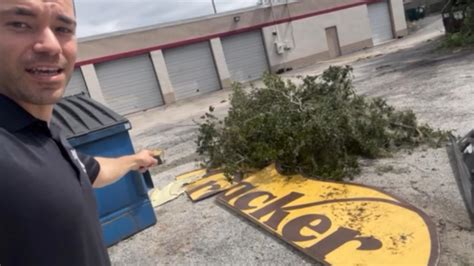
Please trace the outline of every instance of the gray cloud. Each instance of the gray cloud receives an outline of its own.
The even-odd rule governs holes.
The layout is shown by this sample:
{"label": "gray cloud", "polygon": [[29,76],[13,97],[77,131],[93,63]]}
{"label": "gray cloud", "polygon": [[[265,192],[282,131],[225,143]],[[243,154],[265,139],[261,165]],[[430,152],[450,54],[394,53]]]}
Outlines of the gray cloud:
{"label": "gray cloud", "polygon": [[[142,0],[75,0],[76,6],[78,24],[78,37],[83,37],[129,29],[151,25],[169,22],[206,15],[213,14],[212,4],[211,0]],[[223,12],[255,5],[256,0],[215,0],[217,12]]]}

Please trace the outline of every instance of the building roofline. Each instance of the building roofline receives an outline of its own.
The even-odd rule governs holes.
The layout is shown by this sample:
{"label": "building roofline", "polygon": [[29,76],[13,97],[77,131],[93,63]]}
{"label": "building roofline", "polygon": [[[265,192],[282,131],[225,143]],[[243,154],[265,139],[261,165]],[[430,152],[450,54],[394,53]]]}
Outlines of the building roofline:
{"label": "building roofline", "polygon": [[[381,1],[379,0],[363,0],[352,3],[318,11],[276,20],[274,21],[258,24],[248,27],[230,31],[207,35],[195,38],[186,39],[181,41],[164,44],[130,51],[96,58],[79,61],[74,65],[77,67],[90,64],[94,64],[129,57],[136,56],[148,53],[152,51],[163,49],[167,49],[191,44],[209,40],[214,38],[223,37],[245,32],[251,31],[278,24],[285,23],[325,14],[362,5],[366,5],[372,3]],[[249,10],[255,10],[256,8],[244,9],[234,12],[226,13],[225,15],[236,14]],[[201,20],[199,19],[189,19],[187,23]],[[263,8],[268,8],[266,7],[259,7],[256,9]],[[108,35],[112,37],[116,35]],[[220,15],[224,16],[222,12]],[[150,28],[155,30],[156,28]],[[140,31],[144,31],[142,28]]]}
{"label": "building roofline", "polygon": [[258,6],[253,7],[243,8],[225,12],[214,14],[205,15],[196,17],[178,20],[160,23],[134,28],[132,29],[120,30],[108,33],[99,34],[91,36],[84,37],[78,38],[78,43],[92,41],[129,34],[134,33],[138,33],[153,30],[169,27],[192,23],[208,19],[222,17],[234,14],[256,10],[265,7]]}
{"label": "building roofline", "polygon": [[[211,19],[233,15],[265,8],[269,8],[268,6],[260,5],[248,7],[217,13],[218,14],[211,14],[179,20],[160,23],[130,29],[115,31],[114,32],[101,34],[90,36],[78,38],[78,43],[102,39],[110,37],[114,37],[124,35],[143,32],[160,29],[162,28],[175,26],[192,23],[204,20]],[[289,4],[296,3],[302,0],[290,0]]]}

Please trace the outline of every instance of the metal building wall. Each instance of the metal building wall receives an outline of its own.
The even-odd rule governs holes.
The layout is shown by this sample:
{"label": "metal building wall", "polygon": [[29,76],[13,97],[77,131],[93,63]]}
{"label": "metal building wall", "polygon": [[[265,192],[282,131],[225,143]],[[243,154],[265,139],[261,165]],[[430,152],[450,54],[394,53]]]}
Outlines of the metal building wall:
{"label": "metal building wall", "polygon": [[164,104],[159,85],[152,63],[148,54],[138,56],[120,59],[112,61],[96,64],[95,67],[105,100],[108,106],[115,111],[123,115],[141,111],[156,107]]}
{"label": "metal building wall", "polygon": [[201,42],[199,43],[168,49],[163,52],[169,75],[174,91],[176,100],[180,100],[219,90],[221,89],[219,79],[213,57],[209,42]]}
{"label": "metal building wall", "polygon": [[388,4],[386,0],[385,1],[374,3],[368,5],[369,18],[372,31],[372,36],[374,45],[380,44],[389,40],[393,39],[392,25],[390,13]]}
{"label": "metal building wall", "polygon": [[261,31],[256,31],[248,32],[225,37],[221,39],[225,57],[232,80],[240,82],[246,82],[258,79],[262,77],[264,72],[269,70],[267,58]]}
{"label": "metal building wall", "polygon": [[88,95],[88,91],[84,78],[80,69],[81,68],[76,68],[73,73],[69,82],[65,90],[64,97],[80,94],[84,94]]}

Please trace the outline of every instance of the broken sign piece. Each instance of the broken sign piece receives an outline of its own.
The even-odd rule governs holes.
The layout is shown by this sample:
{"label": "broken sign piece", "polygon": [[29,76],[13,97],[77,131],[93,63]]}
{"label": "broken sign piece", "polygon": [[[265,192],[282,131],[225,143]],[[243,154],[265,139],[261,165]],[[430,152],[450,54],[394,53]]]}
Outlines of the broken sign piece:
{"label": "broken sign piece", "polygon": [[206,174],[202,178],[191,184],[186,187],[186,192],[190,199],[195,202],[208,198],[215,195],[228,189],[232,186],[232,183],[227,179],[222,171],[214,171]]}
{"label": "broken sign piece", "polygon": [[217,202],[240,214],[320,263],[327,265],[384,265],[389,262],[399,265],[437,265],[439,254],[439,242],[435,225],[426,214],[401,199],[375,188],[357,184],[320,181],[304,177],[300,175],[284,176],[272,165],[248,177],[217,197]]}
{"label": "broken sign piece", "polygon": [[157,161],[157,165],[161,165],[164,164],[164,151],[160,149],[154,149],[152,150],[153,156],[158,162]]}
{"label": "broken sign piece", "polygon": [[200,169],[185,173],[176,177],[177,180],[194,176],[199,176],[199,178],[194,182],[186,186],[186,192],[190,199],[194,202],[196,202],[210,197],[224,191],[232,186],[232,185],[229,181],[225,176],[222,171],[218,170],[214,170],[208,171],[205,169]]}
{"label": "broken sign piece", "polygon": [[194,182],[201,177],[197,175],[190,176],[175,181],[167,185],[163,188],[161,190],[156,188],[150,191],[149,195],[152,205],[154,208],[162,205],[177,198],[185,192],[185,187],[186,185]]}

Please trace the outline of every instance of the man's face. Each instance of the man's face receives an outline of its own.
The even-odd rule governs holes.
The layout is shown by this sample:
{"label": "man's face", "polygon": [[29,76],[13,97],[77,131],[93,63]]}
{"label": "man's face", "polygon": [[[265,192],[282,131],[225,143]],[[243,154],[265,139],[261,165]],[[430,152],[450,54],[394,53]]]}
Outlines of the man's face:
{"label": "man's face", "polygon": [[76,58],[77,46],[75,35],[76,25],[72,0],[0,0],[0,92],[15,100],[34,105],[50,105],[56,103],[61,97],[73,71]]}

